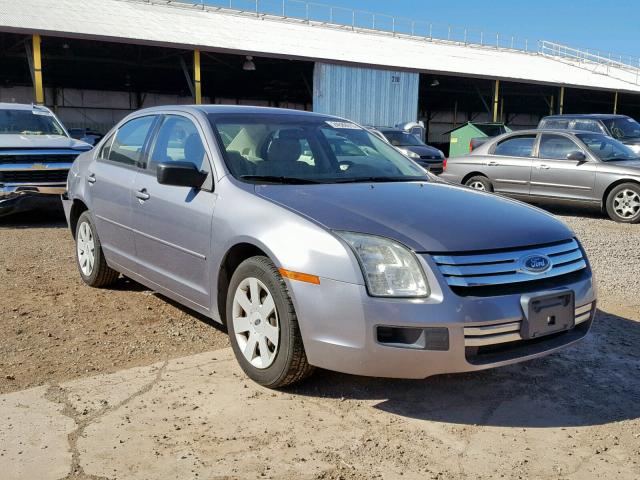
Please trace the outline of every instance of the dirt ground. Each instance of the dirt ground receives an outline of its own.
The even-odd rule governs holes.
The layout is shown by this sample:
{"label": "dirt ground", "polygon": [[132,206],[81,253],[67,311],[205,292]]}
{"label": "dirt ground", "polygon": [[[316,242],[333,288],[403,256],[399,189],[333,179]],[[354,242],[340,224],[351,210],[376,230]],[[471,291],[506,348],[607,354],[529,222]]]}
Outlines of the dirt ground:
{"label": "dirt ground", "polygon": [[[82,401],[84,393],[71,396],[76,384],[97,383],[89,377],[137,366],[157,365],[147,372],[150,384],[132,393],[131,411],[103,409],[110,422],[101,418],[72,436],[74,455],[87,457],[75,465],[67,478],[119,478],[151,478],[164,467],[168,478],[302,478],[315,479],[424,478],[440,479],[475,478],[639,479],[640,473],[640,291],[638,284],[640,253],[640,226],[618,225],[599,216],[569,211],[555,211],[577,232],[591,258],[600,289],[599,311],[591,335],[578,345],[539,360],[481,373],[439,376],[422,381],[372,379],[324,372],[285,392],[273,393],[248,382],[234,365],[224,333],[204,319],[123,278],[114,289],[96,290],[82,285],[75,269],[72,240],[58,214],[0,221],[0,394],[48,384],[47,399],[56,397],[60,383],[71,381],[65,405]],[[152,383],[167,374],[166,360],[208,351],[178,380],[180,387]],[[113,457],[124,442],[136,455]],[[85,413],[79,406],[74,420],[81,426]],[[230,372],[216,383],[207,383],[222,372]],[[122,382],[123,388],[135,389],[136,383]],[[158,407],[164,400],[167,410]],[[208,398],[216,398],[214,408]]]}

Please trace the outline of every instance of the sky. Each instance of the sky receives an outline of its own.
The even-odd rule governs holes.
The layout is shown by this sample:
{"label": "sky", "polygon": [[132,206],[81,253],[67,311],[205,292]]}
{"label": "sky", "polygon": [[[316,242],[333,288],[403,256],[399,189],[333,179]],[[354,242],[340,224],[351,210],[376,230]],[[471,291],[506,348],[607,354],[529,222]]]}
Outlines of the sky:
{"label": "sky", "polygon": [[321,3],[395,15],[447,25],[451,23],[459,26],[523,37],[534,41],[547,40],[583,49],[595,49],[640,58],[640,1],[636,0],[508,0],[362,0],[322,0]]}

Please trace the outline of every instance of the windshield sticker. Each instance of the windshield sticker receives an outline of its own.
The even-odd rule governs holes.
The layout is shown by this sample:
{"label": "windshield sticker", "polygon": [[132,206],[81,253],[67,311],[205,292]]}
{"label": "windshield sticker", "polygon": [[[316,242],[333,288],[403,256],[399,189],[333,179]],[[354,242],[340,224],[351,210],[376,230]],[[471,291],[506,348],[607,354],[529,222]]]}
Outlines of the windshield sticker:
{"label": "windshield sticker", "polygon": [[355,124],[349,122],[333,121],[326,121],[325,123],[333,128],[340,129],[341,129],[361,130],[362,129]]}

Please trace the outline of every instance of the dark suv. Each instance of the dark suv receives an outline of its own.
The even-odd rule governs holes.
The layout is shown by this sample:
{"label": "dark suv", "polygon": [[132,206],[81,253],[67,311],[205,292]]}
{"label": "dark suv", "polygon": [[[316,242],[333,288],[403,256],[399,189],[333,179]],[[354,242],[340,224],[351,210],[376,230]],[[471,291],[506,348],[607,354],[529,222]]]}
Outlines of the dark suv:
{"label": "dark suv", "polygon": [[543,129],[558,129],[580,131],[587,131],[604,134],[612,137],[629,146],[636,154],[640,154],[640,124],[635,120],[625,115],[591,114],[576,114],[572,115],[556,115],[544,117],[539,123],[538,128]]}
{"label": "dark suv", "polygon": [[434,174],[439,174],[443,172],[444,156],[443,152],[436,148],[426,144],[415,135],[411,133],[398,128],[380,127],[372,127],[378,132],[392,145],[425,169]]}

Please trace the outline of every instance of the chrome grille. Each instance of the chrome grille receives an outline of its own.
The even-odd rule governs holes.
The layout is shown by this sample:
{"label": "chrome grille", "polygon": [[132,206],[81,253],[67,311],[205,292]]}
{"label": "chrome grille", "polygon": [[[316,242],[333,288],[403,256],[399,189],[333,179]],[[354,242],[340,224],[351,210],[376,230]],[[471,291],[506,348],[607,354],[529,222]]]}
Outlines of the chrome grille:
{"label": "chrome grille", "polygon": [[[479,347],[517,341],[522,340],[521,332],[522,320],[481,325],[475,325],[467,324],[464,328],[465,347]],[[593,313],[593,302],[576,308],[575,311],[575,326],[590,320]]]}
{"label": "chrome grille", "polygon": [[[527,248],[505,252],[486,253],[469,255],[463,254],[433,255],[433,258],[449,285],[453,287],[473,287],[499,285],[533,281],[572,273],[586,268],[587,264],[577,241],[573,239],[559,244]],[[551,266],[548,271],[536,274],[524,271],[521,264],[524,258],[535,254],[547,256],[551,261]]]}

